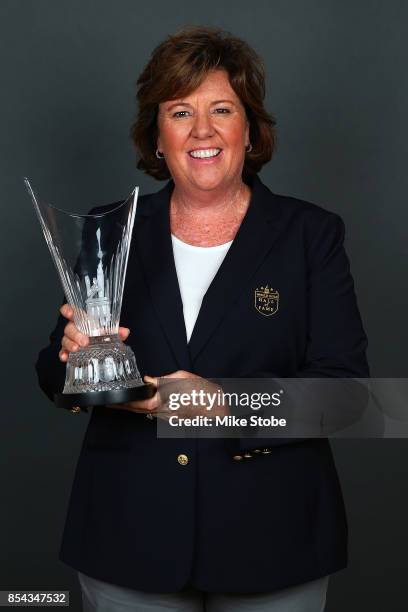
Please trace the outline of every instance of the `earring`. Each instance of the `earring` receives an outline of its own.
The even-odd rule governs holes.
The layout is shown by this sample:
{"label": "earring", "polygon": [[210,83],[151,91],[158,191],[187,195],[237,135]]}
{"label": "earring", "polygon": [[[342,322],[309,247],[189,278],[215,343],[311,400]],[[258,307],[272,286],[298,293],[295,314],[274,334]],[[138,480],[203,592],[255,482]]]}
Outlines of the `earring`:
{"label": "earring", "polygon": [[245,149],[247,153],[250,153],[252,151],[252,147],[253,148],[251,143],[248,143],[250,144],[246,146]]}
{"label": "earring", "polygon": [[164,159],[164,155],[160,154],[160,152],[157,148],[155,153],[157,158],[160,159]]}

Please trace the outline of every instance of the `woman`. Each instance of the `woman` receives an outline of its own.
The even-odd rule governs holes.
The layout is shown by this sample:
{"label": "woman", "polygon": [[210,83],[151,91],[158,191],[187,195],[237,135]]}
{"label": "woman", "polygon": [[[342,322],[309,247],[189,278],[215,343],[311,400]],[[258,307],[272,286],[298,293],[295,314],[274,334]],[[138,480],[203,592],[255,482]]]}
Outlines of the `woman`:
{"label": "woman", "polygon": [[[366,342],[343,244],[344,224],[338,216],[312,204],[272,193],[256,175],[271,157],[274,147],[273,121],[264,108],[264,74],[261,61],[246,43],[222,31],[198,27],[185,29],[158,45],[138,81],[139,114],[131,132],[140,156],[138,167],[159,180],[172,179],[157,193],[140,197],[129,262],[122,314],[121,336],[131,344],[145,381],[166,375],[178,377],[367,377]],[[74,480],[60,558],[79,571],[85,610],[203,610],[255,610],[317,612],[324,609],[328,575],[346,566],[347,528],[342,495],[327,439],[157,439],[155,420],[143,418],[157,412],[157,398],[128,404],[94,409],[87,429]],[[41,385],[49,396],[61,387],[68,354],[87,342],[72,323],[72,311],[65,305],[49,346],[41,352],[37,366]],[[267,287],[275,294],[266,313],[257,303],[257,295]]]}

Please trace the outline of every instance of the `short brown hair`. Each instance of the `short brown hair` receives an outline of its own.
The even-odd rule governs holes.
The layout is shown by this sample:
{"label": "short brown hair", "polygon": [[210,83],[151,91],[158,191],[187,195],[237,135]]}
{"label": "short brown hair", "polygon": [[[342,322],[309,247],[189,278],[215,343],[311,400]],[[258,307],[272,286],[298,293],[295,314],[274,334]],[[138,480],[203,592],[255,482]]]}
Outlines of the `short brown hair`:
{"label": "short brown hair", "polygon": [[274,128],[275,120],[266,110],[263,103],[265,95],[265,70],[262,60],[246,42],[221,29],[199,26],[189,26],[168,37],[154,49],[149,61],[137,81],[138,114],[131,128],[131,137],[140,156],[137,167],[157,179],[162,180],[171,178],[165,160],[156,158],[156,145],[158,133],[157,119],[159,104],[189,94],[199,86],[211,70],[226,70],[231,86],[241,101],[245,109],[250,128],[249,132],[252,151],[246,154],[243,172],[244,177],[255,174],[271,159],[276,143]]}

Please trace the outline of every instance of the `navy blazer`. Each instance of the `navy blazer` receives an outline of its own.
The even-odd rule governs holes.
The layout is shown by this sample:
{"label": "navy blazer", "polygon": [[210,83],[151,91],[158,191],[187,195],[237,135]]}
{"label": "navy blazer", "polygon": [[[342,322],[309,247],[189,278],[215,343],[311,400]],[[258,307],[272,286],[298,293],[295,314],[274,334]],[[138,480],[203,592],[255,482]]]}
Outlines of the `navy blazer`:
{"label": "navy blazer", "polygon": [[[156,592],[178,591],[188,584],[209,592],[268,592],[329,574],[347,565],[347,521],[340,487],[328,439],[157,439],[156,423],[139,414],[102,407],[92,411],[76,469],[60,554],[61,561],[95,578],[134,589]],[[174,184],[171,180],[157,193],[140,197],[128,265],[121,322],[132,330],[128,342],[134,350],[141,374],[162,375],[181,369],[207,377],[369,377],[366,355],[367,340],[361,322],[344,247],[344,225],[340,217],[306,201],[274,194],[256,177],[251,180],[252,194],[250,205],[232,245],[204,297],[191,338],[187,344],[181,300],[173,256],[169,220],[169,201]],[[66,366],[57,359],[66,319],[60,317],[49,346],[41,351],[37,364],[40,385],[49,396],[63,387]],[[255,290],[267,285],[279,293],[279,307],[268,317],[255,307]],[[262,446],[271,450],[237,462],[232,456]],[[181,453],[189,458],[184,466],[177,460]]]}

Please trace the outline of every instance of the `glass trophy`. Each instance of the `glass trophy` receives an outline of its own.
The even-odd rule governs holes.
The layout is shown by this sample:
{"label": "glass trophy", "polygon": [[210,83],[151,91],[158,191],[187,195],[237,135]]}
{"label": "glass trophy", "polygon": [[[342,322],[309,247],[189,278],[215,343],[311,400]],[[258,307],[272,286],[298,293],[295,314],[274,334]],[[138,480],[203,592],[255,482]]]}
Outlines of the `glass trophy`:
{"label": "glass trophy", "polygon": [[156,390],[152,384],[143,384],[132,349],[121,341],[118,332],[127,265],[137,204],[138,190],[137,186],[126,200],[99,213],[87,214],[70,213],[43,202],[35,194],[28,179],[24,178],[25,184],[30,195],[64,291],[66,300],[73,309],[73,322],[80,331],[89,338],[89,344],[75,352],[70,352],[66,367],[66,377],[63,392],[55,395],[54,400],[57,405],[65,408],[82,407],[121,403],[153,396]]}

